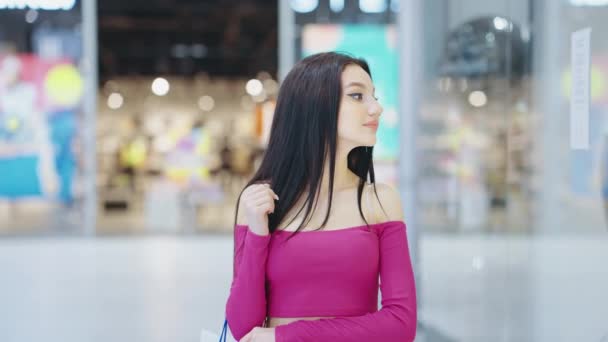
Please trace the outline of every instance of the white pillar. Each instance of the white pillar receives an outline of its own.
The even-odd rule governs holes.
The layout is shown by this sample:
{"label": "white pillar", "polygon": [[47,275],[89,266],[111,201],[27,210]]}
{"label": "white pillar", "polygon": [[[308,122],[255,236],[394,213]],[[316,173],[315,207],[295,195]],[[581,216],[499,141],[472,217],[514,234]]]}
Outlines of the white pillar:
{"label": "white pillar", "polygon": [[96,178],[96,121],[97,99],[97,86],[98,82],[97,73],[98,66],[97,49],[97,4],[96,0],[83,0],[81,9],[82,17],[82,37],[83,51],[82,70],[84,82],[83,115],[84,118],[82,126],[84,168],[83,173],[84,194],[83,213],[83,227],[85,235],[94,235],[96,231],[97,205]]}
{"label": "white pillar", "polygon": [[279,23],[278,27],[279,31],[279,41],[278,72],[278,80],[280,84],[283,80],[295,63],[295,13],[291,8],[288,1],[279,1]]}
{"label": "white pillar", "polygon": [[560,2],[548,0],[534,1],[534,13],[537,14],[533,20],[535,36],[533,40],[533,75],[534,79],[533,94],[533,106],[535,115],[540,119],[536,127],[537,147],[534,155],[538,182],[536,191],[539,196],[534,221],[534,229],[538,232],[546,232],[558,229],[561,220],[559,188],[565,182],[560,177],[564,166],[560,161],[560,148],[565,145],[560,142],[564,139],[560,132],[561,120],[558,115],[562,112],[560,100],[560,60],[559,56],[560,48]]}
{"label": "white pillar", "polygon": [[[421,284],[420,280],[419,257],[418,249],[419,243],[419,228],[416,215],[417,189],[417,153],[416,142],[419,101],[422,94],[420,85],[423,67],[422,52],[424,48],[421,35],[422,31],[423,4],[422,0],[401,1],[397,19],[398,26],[399,58],[400,64],[399,77],[399,94],[400,148],[398,163],[399,181],[399,190],[403,204],[411,256],[417,284]],[[418,286],[418,301],[420,304],[420,286]]]}

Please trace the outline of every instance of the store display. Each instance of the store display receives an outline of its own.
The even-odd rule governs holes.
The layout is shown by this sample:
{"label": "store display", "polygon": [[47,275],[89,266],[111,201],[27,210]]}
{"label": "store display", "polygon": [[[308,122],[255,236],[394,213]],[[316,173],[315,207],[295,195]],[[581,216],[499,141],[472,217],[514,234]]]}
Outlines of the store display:
{"label": "store display", "polygon": [[42,197],[52,200],[56,199],[69,204],[73,198],[73,177],[76,167],[76,160],[72,146],[76,133],[76,109],[81,99],[83,87],[79,72],[71,61],[63,59],[55,60],[42,59],[35,55],[22,54],[0,56],[0,166],[4,173],[0,180],[0,197],[14,199],[28,197]]}
{"label": "store display", "polygon": [[497,77],[507,77],[512,80],[519,79],[526,71],[525,59],[526,61],[527,44],[524,40],[519,25],[506,18],[498,16],[476,18],[460,25],[448,35],[439,67],[439,76],[450,77],[481,78],[490,76]]}
{"label": "store display", "polygon": [[[111,230],[117,220],[124,222],[138,222],[136,230],[187,232],[203,229],[213,230],[229,227],[236,195],[252,171],[255,160],[264,146],[262,129],[272,117],[274,90],[263,88],[269,99],[250,108],[242,105],[242,96],[253,97],[246,93],[245,80],[199,79],[194,82],[188,78],[165,77],[172,90],[162,97],[153,95],[150,85],[154,78],[126,78],[107,80],[100,90],[100,109],[98,117],[98,139],[99,199],[102,204],[100,215],[100,230]],[[120,106],[112,107],[104,100],[118,93],[123,100]],[[213,108],[200,108],[201,97],[213,102]],[[273,85],[266,78],[262,84]],[[264,109],[257,115],[257,108]]]}
{"label": "store display", "polygon": [[522,35],[519,25],[503,17],[492,16],[473,19],[459,25],[447,35],[443,53],[439,61],[437,77],[425,91],[425,98],[433,99],[433,102],[423,102],[419,120],[419,139],[421,166],[419,174],[420,188],[429,189],[420,195],[420,211],[423,224],[430,230],[447,231],[500,231],[505,229],[520,230],[528,229],[532,218],[530,211],[522,213],[521,208],[530,208],[533,199],[532,170],[532,150],[533,115],[530,111],[528,96],[530,87],[526,74],[527,42]]}

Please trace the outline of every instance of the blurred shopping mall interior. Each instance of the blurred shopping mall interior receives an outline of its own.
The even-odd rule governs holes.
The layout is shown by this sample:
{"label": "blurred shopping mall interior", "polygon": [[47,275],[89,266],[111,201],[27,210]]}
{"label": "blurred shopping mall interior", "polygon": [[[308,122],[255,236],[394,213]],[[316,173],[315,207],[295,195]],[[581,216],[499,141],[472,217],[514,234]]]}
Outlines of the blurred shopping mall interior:
{"label": "blurred shopping mall interior", "polygon": [[383,110],[374,152],[375,180],[396,187],[401,195],[418,292],[418,342],[547,341],[608,341],[608,0],[77,0],[0,0],[0,323],[0,341],[214,341],[221,328],[232,273],[233,229],[236,199],[257,168],[265,152],[281,80],[297,61],[316,52],[342,51],[367,60]]}

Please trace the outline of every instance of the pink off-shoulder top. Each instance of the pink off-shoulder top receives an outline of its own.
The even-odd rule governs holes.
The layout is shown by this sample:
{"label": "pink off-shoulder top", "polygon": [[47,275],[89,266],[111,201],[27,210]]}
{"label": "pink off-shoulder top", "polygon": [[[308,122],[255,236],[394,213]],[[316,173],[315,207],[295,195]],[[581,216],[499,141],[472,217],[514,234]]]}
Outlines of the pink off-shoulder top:
{"label": "pink off-shoulder top", "polygon": [[[228,325],[234,337],[239,340],[256,326],[262,327],[266,317],[335,317],[316,320],[301,320],[275,327],[276,342],[341,341],[349,342],[366,341],[403,342],[415,340],[417,316],[415,282],[408,247],[405,222],[401,221],[388,221],[380,223],[329,230],[311,231],[301,231],[287,241],[292,232],[280,230],[265,236],[255,234],[245,225],[236,225],[234,274],[226,307]],[[381,308],[378,310],[378,288],[382,293]]]}

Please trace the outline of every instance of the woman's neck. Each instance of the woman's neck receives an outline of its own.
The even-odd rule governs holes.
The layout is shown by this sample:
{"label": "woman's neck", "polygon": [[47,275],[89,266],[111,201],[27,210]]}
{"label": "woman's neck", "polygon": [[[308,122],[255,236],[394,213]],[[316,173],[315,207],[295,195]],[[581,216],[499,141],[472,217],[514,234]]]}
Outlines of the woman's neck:
{"label": "woman's neck", "polygon": [[[336,162],[334,174],[333,195],[334,201],[338,192],[349,190],[357,187],[359,182],[359,177],[348,168],[348,154],[352,148],[347,150],[338,148],[336,152]],[[321,208],[321,212],[324,213],[329,199],[329,157],[327,157],[325,163],[322,178],[318,195],[315,201],[317,205],[313,204],[313,208]],[[306,189],[303,194],[298,200],[295,207],[300,208],[306,201],[308,194],[308,189]],[[291,218],[286,220],[287,222],[291,222]],[[318,213],[321,217],[325,214]]]}

